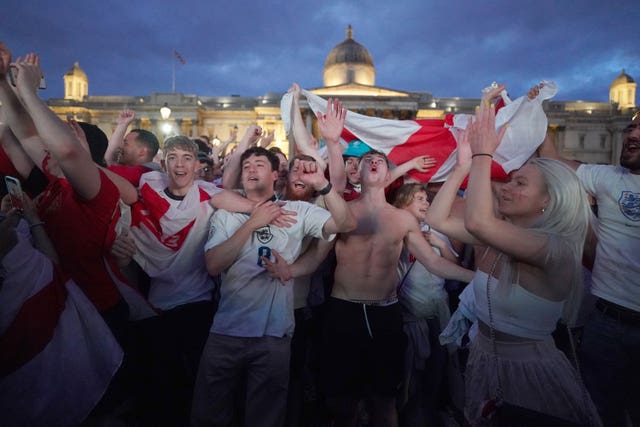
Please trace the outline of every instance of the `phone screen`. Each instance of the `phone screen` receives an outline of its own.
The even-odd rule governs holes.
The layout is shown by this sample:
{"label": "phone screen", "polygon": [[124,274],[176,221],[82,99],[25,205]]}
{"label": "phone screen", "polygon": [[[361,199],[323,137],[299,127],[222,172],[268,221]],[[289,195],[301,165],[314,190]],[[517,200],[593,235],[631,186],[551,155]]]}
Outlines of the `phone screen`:
{"label": "phone screen", "polygon": [[12,205],[14,208],[22,210],[24,208],[23,197],[23,193],[21,187],[20,181],[15,178],[10,176],[6,176],[5,181]]}

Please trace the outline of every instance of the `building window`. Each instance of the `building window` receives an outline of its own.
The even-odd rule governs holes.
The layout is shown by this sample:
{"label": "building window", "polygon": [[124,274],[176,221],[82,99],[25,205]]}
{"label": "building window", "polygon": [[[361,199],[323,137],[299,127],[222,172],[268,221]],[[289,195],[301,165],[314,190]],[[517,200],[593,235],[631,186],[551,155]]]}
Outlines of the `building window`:
{"label": "building window", "polygon": [[602,149],[606,149],[607,145],[607,135],[603,134],[601,135],[600,136],[600,148]]}

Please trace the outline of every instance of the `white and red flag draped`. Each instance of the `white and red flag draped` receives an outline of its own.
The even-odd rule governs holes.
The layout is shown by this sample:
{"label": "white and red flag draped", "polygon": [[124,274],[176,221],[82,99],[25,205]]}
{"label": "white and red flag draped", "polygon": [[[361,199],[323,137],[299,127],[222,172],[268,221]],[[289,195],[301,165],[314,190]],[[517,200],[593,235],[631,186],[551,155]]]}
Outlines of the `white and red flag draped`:
{"label": "white and red flag draped", "polygon": [[[392,162],[398,165],[418,156],[428,155],[436,159],[436,166],[426,173],[411,171],[409,175],[422,182],[435,182],[444,181],[455,164],[456,156],[456,138],[459,131],[466,128],[470,116],[459,114],[447,114],[444,119],[405,120],[393,120],[367,116],[349,111],[345,121],[345,129],[342,136],[346,143],[356,138],[363,141],[373,148],[386,154]],[[545,81],[538,97],[532,100],[524,96],[512,101],[507,98],[504,106],[498,110],[496,118],[496,128],[509,124],[504,137],[494,156],[492,175],[496,178],[505,178],[510,171],[520,168],[543,141],[547,130],[547,118],[541,102],[552,97],[557,93],[556,83]],[[291,108],[293,94],[289,93],[283,96],[281,103],[281,113],[285,131],[289,132],[291,125]],[[306,97],[311,110],[325,114],[326,100],[306,90],[302,90],[302,94]]]}
{"label": "white and red flag draped", "polygon": [[17,228],[18,244],[1,260],[5,275],[0,294],[0,384],[0,423],[7,426],[20,425],[72,426],[79,425],[102,397],[112,378],[122,362],[123,352],[99,313],[76,284],[54,266],[50,260],[31,245],[29,228],[23,220]]}
{"label": "white and red flag draped", "polygon": [[206,271],[203,253],[211,215],[213,210],[209,203],[210,198],[223,190],[210,183],[198,180],[178,204],[169,202],[164,190],[168,187],[168,176],[164,173],[155,171],[143,174],[140,181],[140,200],[131,206],[130,212],[124,211],[118,226],[120,230],[129,229],[135,241],[137,249],[134,259],[152,279],[152,284],[149,294],[149,300],[156,308],[167,309],[177,305],[205,299],[204,295],[209,295],[213,286],[213,281]]}

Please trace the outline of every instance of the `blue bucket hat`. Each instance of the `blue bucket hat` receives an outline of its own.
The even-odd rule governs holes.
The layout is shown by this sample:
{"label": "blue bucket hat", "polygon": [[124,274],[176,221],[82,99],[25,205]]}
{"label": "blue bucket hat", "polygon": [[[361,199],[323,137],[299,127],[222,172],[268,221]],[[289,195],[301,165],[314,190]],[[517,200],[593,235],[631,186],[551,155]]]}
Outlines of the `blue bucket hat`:
{"label": "blue bucket hat", "polygon": [[359,158],[366,153],[372,150],[372,148],[364,142],[360,140],[352,140],[348,145],[347,149],[342,153],[343,157],[355,157]]}

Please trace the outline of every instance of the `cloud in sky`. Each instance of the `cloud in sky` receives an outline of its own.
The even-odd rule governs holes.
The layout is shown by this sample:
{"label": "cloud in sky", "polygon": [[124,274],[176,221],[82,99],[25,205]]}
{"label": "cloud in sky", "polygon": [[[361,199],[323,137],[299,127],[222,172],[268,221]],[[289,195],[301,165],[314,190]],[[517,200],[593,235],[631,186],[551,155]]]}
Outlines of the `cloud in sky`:
{"label": "cloud in sky", "polygon": [[1,37],[18,56],[33,50],[41,55],[49,87],[44,97],[63,97],[62,76],[77,60],[88,75],[91,95],[141,95],[171,91],[172,51],[176,48],[188,63],[175,65],[177,91],[205,96],[228,95],[257,96],[269,92],[284,92],[294,80],[306,87],[321,87],[324,62],[329,51],[344,39],[346,25],[353,25],[355,39],[368,48],[373,57],[379,86],[410,91],[428,91],[439,97],[478,97],[481,89],[493,81],[507,82],[512,94],[519,95],[542,79],[556,80],[559,85],[558,99],[608,100],[609,85],[623,68],[636,80],[640,79],[640,51],[637,47],[637,23],[640,13],[634,1],[609,1],[586,0],[578,3],[565,1],[436,1],[412,0],[401,2],[376,1],[332,2],[275,1],[271,2],[235,1],[138,1],[109,0],[99,3],[73,0],[62,2],[8,0],[0,17]]}

